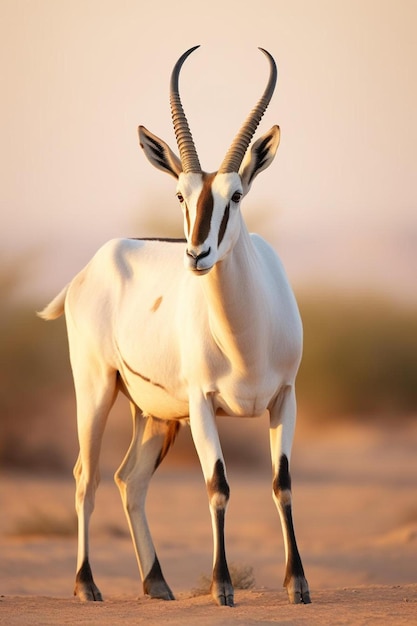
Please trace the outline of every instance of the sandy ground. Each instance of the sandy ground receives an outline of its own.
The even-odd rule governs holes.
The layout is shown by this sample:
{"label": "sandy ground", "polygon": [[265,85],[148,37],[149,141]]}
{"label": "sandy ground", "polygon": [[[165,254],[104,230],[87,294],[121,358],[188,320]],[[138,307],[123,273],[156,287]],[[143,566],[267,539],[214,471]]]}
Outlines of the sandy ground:
{"label": "sandy ground", "polygon": [[251,566],[255,580],[253,589],[236,591],[236,608],[216,607],[208,595],[193,595],[202,575],[210,574],[212,542],[207,500],[200,470],[194,463],[180,464],[175,456],[167,459],[154,478],[148,498],[148,516],[164,573],[178,600],[170,603],[144,598],[118,492],[109,475],[105,475],[98,492],[91,536],[91,561],[95,578],[106,602],[85,605],[72,597],[76,551],[73,508],[74,488],[71,478],[3,473],[0,484],[0,624],[14,625],[85,624],[214,624],[320,624],[417,624],[417,424],[403,427],[399,433],[391,429],[354,426],[311,433],[298,432],[292,463],[295,523],[297,536],[314,604],[306,606],[289,606],[282,585],[284,570],[284,552],[279,520],[270,495],[270,471],[266,462],[248,471],[230,463],[228,468],[231,496],[226,529],[229,562],[240,568]]}

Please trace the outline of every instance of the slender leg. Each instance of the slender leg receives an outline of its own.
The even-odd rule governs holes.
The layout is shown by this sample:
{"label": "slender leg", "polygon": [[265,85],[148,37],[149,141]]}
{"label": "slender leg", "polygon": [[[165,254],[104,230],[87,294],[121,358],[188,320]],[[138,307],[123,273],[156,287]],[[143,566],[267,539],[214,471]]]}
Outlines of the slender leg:
{"label": "slender leg", "polygon": [[125,458],[115,476],[115,480],[118,485],[131,532],[143,585],[144,593],[152,597],[167,600],[173,600],[174,596],[166,582],[162,573],[148,526],[145,511],[145,503],[149,482],[155,470],[173,442],[180,424],[176,422],[167,422],[149,417],[144,417],[139,409],[132,404],[133,424],[133,437],[128,451]]}
{"label": "slender leg", "polygon": [[292,506],[291,479],[289,469],[289,463],[295,426],[296,406],[294,387],[287,386],[283,391],[270,409],[270,437],[273,472],[273,497],[280,516],[284,540],[286,559],[286,572],[284,582],[291,603],[311,603],[309,590],[296,540],[292,516]]}
{"label": "slender leg", "polygon": [[77,402],[77,413],[78,435],[80,447],[79,457],[74,468],[74,475],[76,482],[76,507],[78,519],[78,543],[77,572],[74,592],[81,600],[90,601],[102,601],[102,596],[94,581],[89,561],[89,524],[91,515],[94,509],[95,494],[99,481],[98,463],[102,438],[108,415],[116,395],[116,372],[109,372],[99,371],[90,363],[91,367],[75,368],[73,363],[74,379]]}
{"label": "slender leg", "polygon": [[195,446],[199,457],[207,487],[212,524],[214,545],[213,554],[213,569],[211,589],[211,594],[218,605],[234,606],[234,593],[226,558],[224,531],[226,511],[230,492],[226,477],[224,461],[212,408],[202,398],[190,403],[190,425]]}

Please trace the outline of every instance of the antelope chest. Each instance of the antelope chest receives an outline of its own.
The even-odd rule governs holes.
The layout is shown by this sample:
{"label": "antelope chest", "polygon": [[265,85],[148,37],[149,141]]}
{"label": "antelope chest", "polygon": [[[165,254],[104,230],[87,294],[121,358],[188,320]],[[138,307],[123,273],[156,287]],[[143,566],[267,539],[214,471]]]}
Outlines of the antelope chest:
{"label": "antelope chest", "polygon": [[216,389],[211,392],[213,407],[216,414],[237,417],[257,417],[262,415],[268,408],[272,400],[276,395],[278,391],[277,386],[277,378],[272,375],[258,376],[254,373],[243,376],[231,375],[224,380],[220,380]]}

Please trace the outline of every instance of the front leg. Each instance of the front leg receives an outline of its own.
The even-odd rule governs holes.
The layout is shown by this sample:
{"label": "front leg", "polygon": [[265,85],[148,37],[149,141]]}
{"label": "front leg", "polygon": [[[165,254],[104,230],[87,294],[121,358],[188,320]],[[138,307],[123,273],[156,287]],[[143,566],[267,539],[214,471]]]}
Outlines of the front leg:
{"label": "front leg", "polygon": [[297,545],[292,515],[292,504],[291,481],[289,469],[289,464],[295,425],[296,405],[294,387],[287,386],[281,393],[270,409],[270,437],[273,472],[273,497],[280,516],[284,540],[286,559],[286,569],[284,585],[287,589],[289,601],[295,604],[311,602],[308,585]]}
{"label": "front leg", "polygon": [[234,591],[227,563],[224,531],[225,517],[230,491],[226,476],[223,456],[221,448],[213,409],[209,402],[203,397],[199,397],[196,402],[190,403],[190,424],[194,443],[199,457],[207,487],[213,532],[213,570],[211,588],[211,594],[217,605],[234,606]]}

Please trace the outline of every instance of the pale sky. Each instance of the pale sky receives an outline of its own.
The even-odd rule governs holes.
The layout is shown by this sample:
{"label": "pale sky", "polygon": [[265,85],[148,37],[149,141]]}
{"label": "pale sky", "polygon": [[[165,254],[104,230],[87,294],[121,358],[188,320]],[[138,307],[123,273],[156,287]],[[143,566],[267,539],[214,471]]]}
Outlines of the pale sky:
{"label": "pale sky", "polygon": [[276,59],[279,75],[276,93],[258,129],[258,136],[277,122],[282,130],[281,144],[274,164],[256,180],[242,207],[250,227],[267,237],[280,253],[296,290],[328,285],[346,289],[365,288],[416,301],[417,263],[417,1],[409,0],[260,0],[254,4],[234,0],[147,2],[140,0],[0,0],[0,52],[1,74],[0,123],[1,254],[6,260],[33,250],[40,255],[28,263],[28,288],[41,306],[80,270],[101,244],[112,237],[166,234],[166,228],[183,223],[174,193],[175,181],[149,165],[138,145],[136,127],[142,123],[176,149],[168,101],[169,75],[178,57],[192,45],[202,45],[185,63],[180,82],[183,101],[204,170],[215,170],[244,118],[262,93],[268,74],[268,66],[257,46],[267,48]]}

